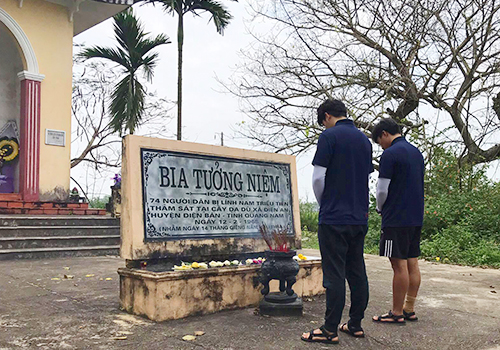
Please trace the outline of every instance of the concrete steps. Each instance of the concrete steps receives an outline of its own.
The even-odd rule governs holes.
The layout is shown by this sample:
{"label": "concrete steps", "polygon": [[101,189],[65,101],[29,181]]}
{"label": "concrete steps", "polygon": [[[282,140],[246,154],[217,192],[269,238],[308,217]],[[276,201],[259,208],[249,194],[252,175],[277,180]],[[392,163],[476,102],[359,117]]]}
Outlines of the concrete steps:
{"label": "concrete steps", "polygon": [[102,216],[46,216],[0,215],[0,260],[80,256],[119,255],[120,233],[119,219]]}

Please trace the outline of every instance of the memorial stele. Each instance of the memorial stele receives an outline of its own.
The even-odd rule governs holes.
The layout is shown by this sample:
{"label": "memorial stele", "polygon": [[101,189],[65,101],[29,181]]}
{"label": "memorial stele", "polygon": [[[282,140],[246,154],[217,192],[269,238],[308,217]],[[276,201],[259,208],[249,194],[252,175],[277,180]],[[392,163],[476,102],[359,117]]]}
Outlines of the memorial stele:
{"label": "memorial stele", "polygon": [[271,229],[285,227],[299,249],[301,234],[295,156],[163,139],[127,135],[123,142],[121,240],[121,257],[128,260],[167,259],[201,259],[215,256],[220,257],[253,252],[262,252],[269,249],[259,233],[259,225],[264,224]]}

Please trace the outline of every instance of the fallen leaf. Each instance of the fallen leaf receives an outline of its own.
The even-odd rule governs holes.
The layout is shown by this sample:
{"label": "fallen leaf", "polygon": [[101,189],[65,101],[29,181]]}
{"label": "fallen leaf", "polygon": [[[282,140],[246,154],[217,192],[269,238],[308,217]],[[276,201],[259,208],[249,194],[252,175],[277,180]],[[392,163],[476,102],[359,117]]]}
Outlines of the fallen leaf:
{"label": "fallen leaf", "polygon": [[100,282],[101,281],[105,280],[103,278],[99,278]]}
{"label": "fallen leaf", "polygon": [[132,325],[122,320],[113,320],[113,322],[117,324],[121,327],[126,328],[131,328],[132,326]]}
{"label": "fallen leaf", "polygon": [[64,278],[67,279],[73,279],[74,277],[74,275],[66,275],[65,273]]}
{"label": "fallen leaf", "polygon": [[193,341],[197,338],[193,335],[186,335],[182,337],[182,340],[187,341]]}
{"label": "fallen leaf", "polygon": [[55,278],[51,278],[51,280],[56,281],[61,279],[56,277]]}
{"label": "fallen leaf", "polygon": [[116,336],[111,338],[113,340],[126,340],[127,338],[127,336]]}
{"label": "fallen leaf", "polygon": [[205,332],[203,331],[197,331],[193,334],[196,336],[201,336],[205,334]]}
{"label": "fallen leaf", "polygon": [[66,270],[70,270],[70,267],[62,267]]}
{"label": "fallen leaf", "polygon": [[147,322],[140,318],[133,315],[127,314],[120,314],[115,316],[117,317],[117,318],[128,323],[132,326],[133,325],[151,325],[152,323]]}
{"label": "fallen leaf", "polygon": [[93,277],[96,275],[92,274],[88,274],[84,277]]}
{"label": "fallen leaf", "polygon": [[132,335],[133,333],[129,331],[119,331],[118,334],[125,335]]}
{"label": "fallen leaf", "polygon": [[104,280],[108,281],[111,281],[113,279],[109,277]]}

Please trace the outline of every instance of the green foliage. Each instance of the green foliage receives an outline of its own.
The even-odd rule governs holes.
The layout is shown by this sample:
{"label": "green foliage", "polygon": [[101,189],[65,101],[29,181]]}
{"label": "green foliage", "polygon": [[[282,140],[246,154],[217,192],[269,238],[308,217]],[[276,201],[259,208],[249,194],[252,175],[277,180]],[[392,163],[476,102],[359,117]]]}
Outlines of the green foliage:
{"label": "green foliage", "polygon": [[479,165],[473,166],[469,164],[460,164],[452,150],[448,150],[441,147],[434,147],[432,152],[426,173],[425,186],[425,192],[428,197],[470,192],[479,188],[490,185],[486,175],[487,165]]}
{"label": "green foliage", "polygon": [[[422,258],[447,263],[500,267],[500,183],[493,183],[486,178],[486,166],[460,166],[452,152],[437,148],[433,152],[433,156],[426,175],[426,193],[421,247],[422,253]],[[301,218],[305,248],[317,248],[317,211],[315,204],[309,203],[301,203]],[[365,242],[365,253],[378,254],[381,225],[381,217],[375,212],[375,200],[372,196],[369,212],[368,231]]]}
{"label": "green foliage", "polygon": [[303,228],[302,231],[302,248],[307,249],[319,249],[318,237],[317,236],[317,231],[313,232]]}
{"label": "green foliage", "polygon": [[433,260],[437,258],[440,262],[471,265],[484,265],[496,267],[500,267],[500,245],[496,242],[477,237],[474,227],[465,221],[462,221],[457,224],[448,227],[432,237],[428,240],[423,240],[421,246],[423,257]]}
{"label": "green foliage", "polygon": [[161,45],[170,43],[169,39],[162,34],[151,39],[147,37],[149,33],[145,32],[142,25],[134,15],[131,8],[114,16],[114,30],[115,38],[119,45],[115,48],[111,48],[95,46],[84,50],[78,55],[86,59],[97,58],[103,58],[116,63],[123,69],[124,76],[116,85],[112,95],[112,100],[110,108],[111,114],[111,125],[114,131],[121,135],[127,131],[133,134],[135,130],[141,123],[144,110],[144,101],[146,93],[144,88],[137,78],[137,71],[141,69],[147,81],[151,82],[153,75],[153,70],[157,63],[158,53],[150,51]]}
{"label": "green foliage", "polygon": [[[188,13],[191,13],[198,16],[202,12],[207,12],[213,17],[211,17],[218,33],[222,34],[232,18],[232,16],[222,4],[212,0],[149,0],[148,2],[155,4],[157,3],[161,4],[166,12],[171,14],[174,12],[181,17]],[[182,26],[179,30],[183,31]]]}
{"label": "green foliage", "polygon": [[317,203],[305,202],[300,202],[299,209],[300,207],[300,215],[301,225],[302,229],[313,232],[317,232],[318,228],[318,221],[319,209]]}
{"label": "green foliage", "polygon": [[111,196],[105,196],[101,197],[95,197],[90,199],[89,202],[89,206],[90,208],[99,209],[105,209],[110,197]]}
{"label": "green foliage", "polygon": [[372,254],[378,254],[379,250],[378,251],[381,229],[381,216],[376,212],[375,207],[375,199],[372,195],[370,203],[371,203],[369,210],[368,225],[368,231],[365,240],[365,253]]}
{"label": "green foliage", "polygon": [[319,249],[318,241],[317,237],[318,225],[318,206],[316,203],[306,202],[301,201],[299,206],[300,210],[300,216],[302,231],[302,244],[303,248],[315,249]]}

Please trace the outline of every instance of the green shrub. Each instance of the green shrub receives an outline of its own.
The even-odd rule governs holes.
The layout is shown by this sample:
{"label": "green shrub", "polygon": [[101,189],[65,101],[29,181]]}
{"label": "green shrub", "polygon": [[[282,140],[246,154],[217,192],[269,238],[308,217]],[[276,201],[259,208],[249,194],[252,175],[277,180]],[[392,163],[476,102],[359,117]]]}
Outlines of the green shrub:
{"label": "green shrub", "polygon": [[483,239],[476,239],[477,235],[473,232],[474,228],[465,221],[459,223],[445,229],[433,236],[431,240],[423,240],[421,244],[422,256],[430,260],[434,260],[437,258],[440,262],[469,265],[486,265],[496,267],[500,267],[500,244]]}
{"label": "green shrub", "polygon": [[299,209],[300,207],[300,215],[301,225],[302,229],[313,232],[317,232],[318,228],[318,221],[319,209],[317,203],[307,202],[300,202]]}
{"label": "green shrub", "polygon": [[379,250],[379,243],[381,231],[381,216],[376,212],[375,207],[375,199],[372,195],[370,202],[371,204],[369,208],[368,227],[368,231],[365,240],[365,253],[372,254],[378,254]]}
{"label": "green shrub", "polygon": [[101,197],[95,197],[90,199],[89,202],[89,206],[90,208],[99,209],[105,209],[110,197],[111,196],[105,196]]}
{"label": "green shrub", "polygon": [[319,209],[316,203],[309,202],[305,202],[301,201],[299,206],[300,210],[300,216],[302,232],[302,247],[306,249],[319,249],[318,239],[317,238]]}
{"label": "green shrub", "polygon": [[307,249],[319,249],[319,245],[318,241],[317,232],[313,232],[308,230],[304,227],[302,230],[302,248]]}

